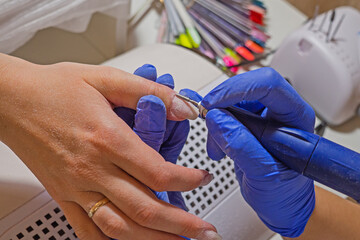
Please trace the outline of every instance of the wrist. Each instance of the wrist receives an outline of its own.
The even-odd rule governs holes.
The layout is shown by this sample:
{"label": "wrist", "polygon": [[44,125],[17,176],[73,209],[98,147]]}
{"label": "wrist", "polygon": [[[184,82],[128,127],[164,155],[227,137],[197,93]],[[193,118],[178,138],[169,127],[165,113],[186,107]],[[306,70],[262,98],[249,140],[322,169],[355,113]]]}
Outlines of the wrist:
{"label": "wrist", "polygon": [[4,102],[4,98],[6,97],[5,90],[6,92],[5,86],[7,71],[9,64],[10,64],[9,57],[8,55],[0,53],[0,141],[3,141],[3,139],[5,131],[6,126],[5,121],[5,110],[3,106],[2,102]]}
{"label": "wrist", "polygon": [[22,82],[29,74],[27,69],[33,64],[18,58],[4,54],[0,53],[0,141],[5,142],[4,139],[12,129],[11,125],[11,113],[15,111],[16,113],[16,105],[18,99],[23,95],[22,90]]}
{"label": "wrist", "polygon": [[4,89],[1,87],[4,81],[7,70],[8,67],[10,63],[9,58],[9,56],[5,54],[0,53],[0,92]]}

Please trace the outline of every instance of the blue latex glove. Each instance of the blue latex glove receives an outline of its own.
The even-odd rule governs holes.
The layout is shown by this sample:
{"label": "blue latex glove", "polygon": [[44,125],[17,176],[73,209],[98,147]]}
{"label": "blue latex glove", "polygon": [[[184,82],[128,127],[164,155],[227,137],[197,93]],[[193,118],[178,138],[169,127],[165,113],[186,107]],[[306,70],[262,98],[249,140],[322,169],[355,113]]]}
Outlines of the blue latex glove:
{"label": "blue latex glove", "polygon": [[247,128],[236,119],[226,110],[216,108],[223,108],[235,105],[260,114],[265,118],[274,120],[305,131],[313,132],[315,120],[315,115],[313,110],[277,72],[270,68],[263,68],[233,77],[222,83],[205,96],[202,102],[203,106],[210,110],[206,117],[206,123],[209,131],[208,148],[208,154],[212,159],[221,159],[225,154],[234,160],[236,175],[241,188],[241,192],[245,200],[257,213],[260,218],[270,229],[287,237],[296,237],[301,235],[315,206],[315,195],[313,181],[288,168],[269,154]]}
{"label": "blue latex glove", "polygon": [[[185,127],[189,125],[179,124],[175,122],[166,120],[166,111],[165,106],[161,99],[153,95],[145,96],[140,99],[137,106],[137,112],[135,116],[134,128],[133,129],[143,141],[157,151],[167,160],[176,160],[186,140],[187,134],[186,127],[183,132],[183,129],[178,127],[181,126]],[[159,192],[153,191],[159,199],[165,201],[182,208],[186,208],[186,207],[180,192]]]}
{"label": "blue latex glove", "polygon": [[[137,111],[125,108],[118,108],[114,110],[137,134],[143,141],[163,156],[165,160],[176,164],[177,159],[186,141],[189,130],[189,121],[184,121],[178,122],[166,120],[166,110],[162,100],[155,96],[149,95],[150,96],[145,96],[140,99],[137,106]],[[161,76],[157,78],[156,68],[152,65],[146,64],[136,70],[134,74],[167,86],[173,89],[174,87],[174,81],[171,75],[167,74]],[[185,210],[187,210],[185,203],[180,192],[159,192],[153,191],[158,198],[162,200],[170,203]]]}

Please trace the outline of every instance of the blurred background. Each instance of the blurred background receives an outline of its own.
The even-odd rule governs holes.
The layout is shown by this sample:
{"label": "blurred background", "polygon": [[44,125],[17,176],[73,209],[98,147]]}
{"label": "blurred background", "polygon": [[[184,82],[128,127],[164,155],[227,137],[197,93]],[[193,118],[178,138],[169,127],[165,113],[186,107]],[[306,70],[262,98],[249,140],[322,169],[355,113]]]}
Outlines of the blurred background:
{"label": "blurred background", "polygon": [[360,10],[360,1],[356,0],[330,0],[332,1],[326,0],[303,0],[299,1],[293,0],[286,0],[298,9],[309,17],[311,17],[313,14],[316,4],[319,4],[320,8],[319,11],[320,13],[328,11],[337,7],[346,5],[351,6]]}
{"label": "blurred background", "polygon": [[[118,19],[101,12],[96,12],[92,14],[85,32],[75,33],[55,27],[51,27],[38,31],[28,42],[11,53],[11,55],[17,56],[36,63],[47,64],[64,61],[70,61],[93,64],[99,64],[119,54],[120,53],[138,46],[155,43],[159,21],[159,13],[154,7],[147,12],[144,18],[138,23],[134,29],[131,29],[126,26],[126,19],[133,15],[142,8],[146,4],[147,0],[138,0],[134,1],[126,1],[129,3],[124,3],[123,8],[118,14]],[[348,5],[360,9],[360,1],[356,0],[334,0],[330,1],[324,0],[304,0],[300,1],[292,0],[287,0],[289,3],[309,17],[313,15],[315,6],[319,4],[319,14],[342,5]],[[130,7],[130,15],[125,10]]]}

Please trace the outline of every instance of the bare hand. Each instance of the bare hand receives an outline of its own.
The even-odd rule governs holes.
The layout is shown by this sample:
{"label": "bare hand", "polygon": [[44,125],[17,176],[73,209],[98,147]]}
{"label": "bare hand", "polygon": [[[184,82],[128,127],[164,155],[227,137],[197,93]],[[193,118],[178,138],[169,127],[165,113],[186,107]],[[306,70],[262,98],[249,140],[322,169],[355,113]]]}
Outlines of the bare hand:
{"label": "bare hand", "polygon": [[[135,108],[139,98],[145,95],[159,96],[166,106],[168,119],[177,120],[196,117],[196,113],[175,97],[175,92],[169,88],[134,75],[110,67],[65,63],[45,66],[37,65],[15,58],[0,54],[0,139],[11,148],[34,173],[54,199],[58,202],[80,239],[105,239],[109,237],[121,239],[157,239],[181,239],[178,235],[201,239],[217,239],[209,237],[215,229],[212,225],[184,211],[158,199],[146,186],[156,191],[188,191],[202,185],[206,185],[211,179],[210,174],[203,170],[189,169],[164,161],[161,155],[141,141],[139,137],[113,112],[113,107],[117,106]],[[96,202],[105,197],[112,201],[100,208],[91,219],[86,214]]]}

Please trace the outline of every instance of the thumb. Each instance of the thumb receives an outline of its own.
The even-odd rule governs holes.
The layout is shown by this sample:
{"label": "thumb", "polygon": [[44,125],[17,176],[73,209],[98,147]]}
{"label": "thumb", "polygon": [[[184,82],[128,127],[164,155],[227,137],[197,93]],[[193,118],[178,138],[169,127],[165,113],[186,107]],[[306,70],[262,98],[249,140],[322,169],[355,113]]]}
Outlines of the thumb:
{"label": "thumb", "polygon": [[165,104],[167,111],[167,118],[170,120],[175,120],[177,121],[187,119],[195,119],[197,116],[197,111],[189,104],[181,100],[175,96],[176,92],[168,87],[124,71],[108,66],[99,66],[80,64],[74,66],[76,66],[81,73],[84,80],[98,91],[111,103],[118,107],[125,107],[135,109],[140,98],[147,95],[154,95],[160,98]]}

